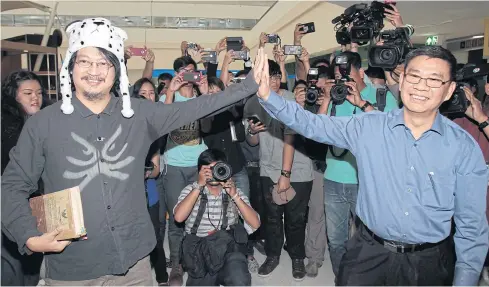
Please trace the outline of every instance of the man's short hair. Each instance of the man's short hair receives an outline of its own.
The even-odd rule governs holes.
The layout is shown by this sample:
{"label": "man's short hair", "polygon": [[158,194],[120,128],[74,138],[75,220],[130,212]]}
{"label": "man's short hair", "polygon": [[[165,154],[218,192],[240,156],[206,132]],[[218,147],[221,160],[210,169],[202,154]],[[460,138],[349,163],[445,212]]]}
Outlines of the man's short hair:
{"label": "man's short hair", "polygon": [[274,61],[269,59],[268,61],[269,67],[269,75],[272,76],[277,75],[281,75],[281,72],[279,64]]}
{"label": "man's short hair", "polygon": [[167,73],[163,73],[158,76],[158,81],[162,81],[167,80],[171,81],[173,78],[173,76],[171,74]]}
{"label": "man's short hair", "polygon": [[293,92],[299,84],[300,86],[301,84],[306,86],[307,88],[308,84],[306,81],[302,80],[297,80],[295,83],[294,87],[293,88]]}
{"label": "man's short hair", "polygon": [[318,68],[317,66],[318,72],[318,78],[334,79],[334,72],[330,67],[320,66]]}
{"label": "man's short hair", "polygon": [[311,67],[317,68],[319,64],[325,64],[329,67],[331,66],[329,60],[328,60],[324,58],[319,58],[321,59],[318,59],[313,62]]}
{"label": "man's short hair", "polygon": [[369,67],[365,72],[366,75],[370,78],[380,79],[385,80],[385,74],[383,69],[379,67],[373,67],[369,66]]}
{"label": "man's short hair", "polygon": [[453,54],[448,50],[440,46],[423,46],[409,52],[406,57],[405,64],[404,72],[406,72],[410,62],[415,58],[421,56],[426,56],[431,59],[440,59],[445,61],[448,63],[450,71],[449,70],[450,80],[455,80],[456,75],[457,61]]}
{"label": "man's short hair", "polygon": [[189,56],[183,56],[179,58],[177,58],[174,62],[174,66],[173,64],[174,71],[178,72],[181,68],[185,68],[186,67],[189,65],[193,65],[194,66],[194,70],[197,70],[197,65],[195,61]]}
{"label": "man's short hair", "polygon": [[224,152],[221,151],[216,149],[207,149],[200,154],[198,160],[198,171],[200,172],[202,166],[207,165],[209,165],[214,162],[220,161],[227,162],[227,158]]}
{"label": "man's short hair", "polygon": [[215,77],[208,77],[207,82],[208,80],[208,85],[209,87],[213,86],[217,86],[218,87],[223,91],[225,90],[225,86],[223,82],[219,78]]}
{"label": "man's short hair", "polygon": [[[348,60],[348,61],[352,67],[353,67],[357,70],[360,70],[362,66],[361,57],[358,53],[349,51],[344,51],[335,57],[335,59],[339,56],[347,56]],[[333,64],[333,72],[334,70],[336,66],[337,65]]]}

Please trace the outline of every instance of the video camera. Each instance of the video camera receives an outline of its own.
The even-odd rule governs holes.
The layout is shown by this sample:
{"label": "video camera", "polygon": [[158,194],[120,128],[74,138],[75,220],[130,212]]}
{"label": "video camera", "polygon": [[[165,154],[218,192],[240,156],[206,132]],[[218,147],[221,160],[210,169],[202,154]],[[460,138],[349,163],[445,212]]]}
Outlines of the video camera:
{"label": "video camera", "polygon": [[406,56],[412,47],[411,43],[409,41],[409,35],[414,32],[412,26],[400,27],[393,30],[387,30],[380,33],[380,39],[384,41],[383,46],[373,46],[369,48],[368,57],[369,65],[373,67],[379,67],[385,69],[393,69],[400,64],[404,62]]}
{"label": "video camera", "polygon": [[447,101],[442,104],[440,108],[440,112],[445,115],[463,113],[465,113],[470,104],[469,100],[467,98],[463,89],[465,87],[471,88],[470,82],[476,80],[476,81],[481,79],[485,76],[489,75],[489,64],[468,64],[463,67],[457,71],[456,76],[456,80],[457,86],[451,98]]}
{"label": "video camera", "polygon": [[348,56],[344,55],[340,55],[335,58],[335,66],[337,66],[341,75],[341,79],[336,79],[335,84],[331,89],[331,100],[335,105],[339,105],[343,104],[346,99],[346,96],[349,95],[349,87],[344,83],[351,81],[349,76],[351,69],[351,64],[348,60]]}
{"label": "video camera", "polygon": [[[343,11],[345,12],[331,21],[335,25],[336,37],[338,44],[342,45],[346,45],[352,42],[362,45],[366,44],[373,38],[378,36],[380,32],[384,27],[383,23],[385,8],[389,8],[389,4],[385,4],[374,0],[370,5],[363,3],[353,5]],[[352,27],[348,30],[348,26]]]}

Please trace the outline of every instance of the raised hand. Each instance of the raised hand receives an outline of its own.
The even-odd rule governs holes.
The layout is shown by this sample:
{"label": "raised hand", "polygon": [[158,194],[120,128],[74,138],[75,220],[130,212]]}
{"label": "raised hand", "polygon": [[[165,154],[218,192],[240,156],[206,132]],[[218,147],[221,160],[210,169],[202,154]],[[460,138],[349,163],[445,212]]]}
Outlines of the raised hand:
{"label": "raised hand", "polygon": [[390,4],[391,9],[387,8],[385,8],[385,13],[384,11],[385,16],[394,27],[400,27],[404,26],[404,24],[401,15],[399,11],[395,5]]}

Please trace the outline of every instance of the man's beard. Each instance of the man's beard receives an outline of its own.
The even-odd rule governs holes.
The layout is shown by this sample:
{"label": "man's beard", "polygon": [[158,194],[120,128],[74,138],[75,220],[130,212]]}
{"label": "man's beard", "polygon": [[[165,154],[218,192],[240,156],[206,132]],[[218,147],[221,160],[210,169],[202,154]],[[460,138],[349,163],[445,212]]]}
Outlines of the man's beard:
{"label": "man's beard", "polygon": [[85,98],[89,101],[99,101],[103,99],[104,98],[104,94],[101,92],[90,92],[84,91],[83,94]]}

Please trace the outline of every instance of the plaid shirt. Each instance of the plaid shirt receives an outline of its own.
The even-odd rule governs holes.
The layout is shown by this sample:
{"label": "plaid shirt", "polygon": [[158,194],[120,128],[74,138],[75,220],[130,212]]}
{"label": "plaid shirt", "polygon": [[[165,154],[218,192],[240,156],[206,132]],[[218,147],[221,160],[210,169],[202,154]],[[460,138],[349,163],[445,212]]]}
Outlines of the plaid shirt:
{"label": "plaid shirt", "polygon": [[[208,201],[196,235],[203,238],[213,231],[221,228],[223,219],[222,206],[222,194],[225,193],[224,188],[218,196],[213,196],[205,186],[204,191],[208,198]],[[228,221],[228,225],[227,229],[229,230],[231,225],[236,224],[238,219],[238,215],[242,217],[241,213],[233,200],[229,199],[229,203],[227,213]],[[199,196],[189,216],[185,222],[185,230],[189,235],[197,216],[200,205],[200,201],[201,197]],[[192,184],[185,187],[179,196],[177,204],[173,211],[174,213],[176,206],[182,202],[192,190]],[[250,203],[248,197],[242,193],[240,189],[237,188],[238,196],[250,207]],[[244,221],[244,226],[249,235],[255,231],[255,230]]]}

